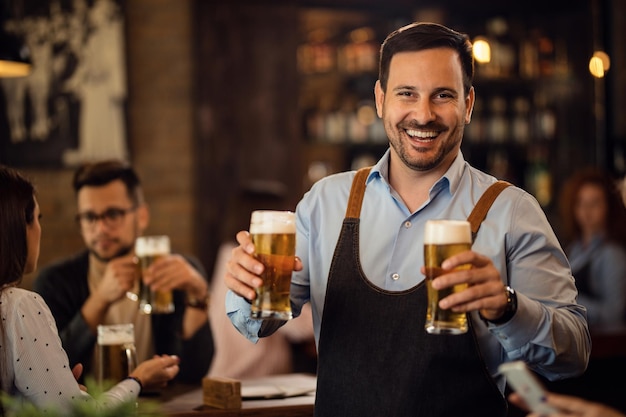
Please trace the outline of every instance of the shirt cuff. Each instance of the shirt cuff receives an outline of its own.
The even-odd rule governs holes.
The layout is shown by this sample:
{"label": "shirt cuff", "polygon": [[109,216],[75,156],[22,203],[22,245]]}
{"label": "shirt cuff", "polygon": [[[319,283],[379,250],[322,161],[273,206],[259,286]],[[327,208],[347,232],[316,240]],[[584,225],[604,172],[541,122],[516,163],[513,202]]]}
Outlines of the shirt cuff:
{"label": "shirt cuff", "polygon": [[253,343],[257,343],[259,339],[258,334],[263,320],[254,319],[250,318],[251,306],[246,300],[246,299],[235,294],[229,290],[226,295],[225,306],[227,315],[234,326],[240,333]]}
{"label": "shirt cuff", "polygon": [[517,298],[518,305],[516,313],[510,320],[503,324],[498,325],[489,323],[488,328],[491,334],[499,340],[505,351],[510,352],[514,351],[529,343],[532,338],[537,332],[537,330],[540,326],[543,316],[543,311],[540,304],[539,305],[525,296],[517,291]]}

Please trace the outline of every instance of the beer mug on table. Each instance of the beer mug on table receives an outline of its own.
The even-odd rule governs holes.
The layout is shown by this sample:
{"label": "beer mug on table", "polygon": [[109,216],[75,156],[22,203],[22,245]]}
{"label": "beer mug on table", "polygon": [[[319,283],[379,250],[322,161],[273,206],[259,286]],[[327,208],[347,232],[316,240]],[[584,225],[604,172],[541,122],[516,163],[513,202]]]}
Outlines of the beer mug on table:
{"label": "beer mug on table", "polygon": [[288,320],[292,318],[290,299],[290,284],[295,261],[295,244],[296,238],[295,213],[288,211],[257,210],[251,213],[250,235],[255,246],[255,257],[265,265],[264,271],[261,275],[263,283],[256,291],[256,298],[252,301],[251,312],[251,317],[257,319],[271,319]]}
{"label": "beer mug on table", "polygon": [[[145,270],[155,261],[160,258],[170,254],[170,240],[168,236],[163,235],[159,236],[142,236],[137,238],[135,244],[135,254],[138,259],[138,264],[142,277]],[[154,291],[148,286],[143,284],[143,279],[140,277],[139,286],[139,307],[140,311],[146,314],[166,314],[174,312],[174,304],[172,291]]]}
{"label": "beer mug on table", "polygon": [[[441,267],[442,261],[454,255],[471,249],[472,242],[470,225],[468,221],[446,220],[430,220],[425,224],[424,245],[424,259],[426,274],[427,296],[427,310],[425,328],[428,333],[437,334],[459,334],[466,333],[468,329],[467,316],[465,312],[455,312],[449,309],[443,309],[438,306],[440,300],[455,292],[459,292],[467,288],[468,284],[461,284],[440,290],[433,289],[431,284],[433,279],[445,273]],[[469,269],[472,265],[461,265],[455,269]]]}
{"label": "beer mug on table", "polygon": [[103,382],[108,381],[112,383],[116,383],[124,379],[136,368],[137,364],[134,332],[134,328],[133,324],[115,324],[111,325],[98,325],[97,330],[96,363],[97,361],[96,374],[97,382],[102,386]]}

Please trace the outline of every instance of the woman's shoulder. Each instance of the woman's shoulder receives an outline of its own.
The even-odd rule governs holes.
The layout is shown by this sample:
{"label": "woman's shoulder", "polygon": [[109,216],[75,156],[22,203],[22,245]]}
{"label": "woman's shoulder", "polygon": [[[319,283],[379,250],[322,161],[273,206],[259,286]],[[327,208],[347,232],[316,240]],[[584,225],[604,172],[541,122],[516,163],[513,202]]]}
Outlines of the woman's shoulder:
{"label": "woman's shoulder", "polygon": [[18,287],[9,287],[2,290],[2,294],[1,298],[2,302],[3,317],[8,312],[16,312],[20,310],[27,309],[29,310],[34,308],[41,310],[49,311],[48,307],[41,295],[33,291]]}
{"label": "woman's shoulder", "polygon": [[2,297],[4,302],[5,297],[8,302],[27,302],[39,299],[42,297],[37,293],[33,291],[24,288],[18,287],[7,287],[2,290]]}

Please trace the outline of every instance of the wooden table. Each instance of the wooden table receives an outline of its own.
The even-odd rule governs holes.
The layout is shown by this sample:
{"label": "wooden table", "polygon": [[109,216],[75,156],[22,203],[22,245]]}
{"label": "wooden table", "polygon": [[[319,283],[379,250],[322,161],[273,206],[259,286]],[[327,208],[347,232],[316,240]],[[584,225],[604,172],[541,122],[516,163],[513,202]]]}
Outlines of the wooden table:
{"label": "wooden table", "polygon": [[[160,404],[160,409],[169,417],[305,417],[313,417],[315,396],[313,392],[304,395],[280,399],[247,400],[244,395],[241,409],[233,409],[223,410],[203,405],[203,393],[201,386],[174,384],[154,397],[143,397],[148,400],[157,400]],[[291,376],[282,375],[247,381],[242,381],[242,393],[246,393],[246,386],[255,385],[276,379],[283,382],[283,378],[291,378]],[[292,375],[300,381],[304,378],[310,378],[314,388],[315,376],[296,374]]]}

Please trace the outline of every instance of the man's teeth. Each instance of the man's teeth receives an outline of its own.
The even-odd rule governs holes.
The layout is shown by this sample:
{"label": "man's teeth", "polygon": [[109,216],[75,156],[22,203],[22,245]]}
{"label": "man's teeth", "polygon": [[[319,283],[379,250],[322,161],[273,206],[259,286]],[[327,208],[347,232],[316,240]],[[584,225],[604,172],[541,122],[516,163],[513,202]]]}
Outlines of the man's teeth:
{"label": "man's teeth", "polygon": [[406,130],[407,134],[412,137],[423,138],[427,139],[428,138],[432,138],[437,136],[439,132],[431,131],[426,131],[410,130]]}

